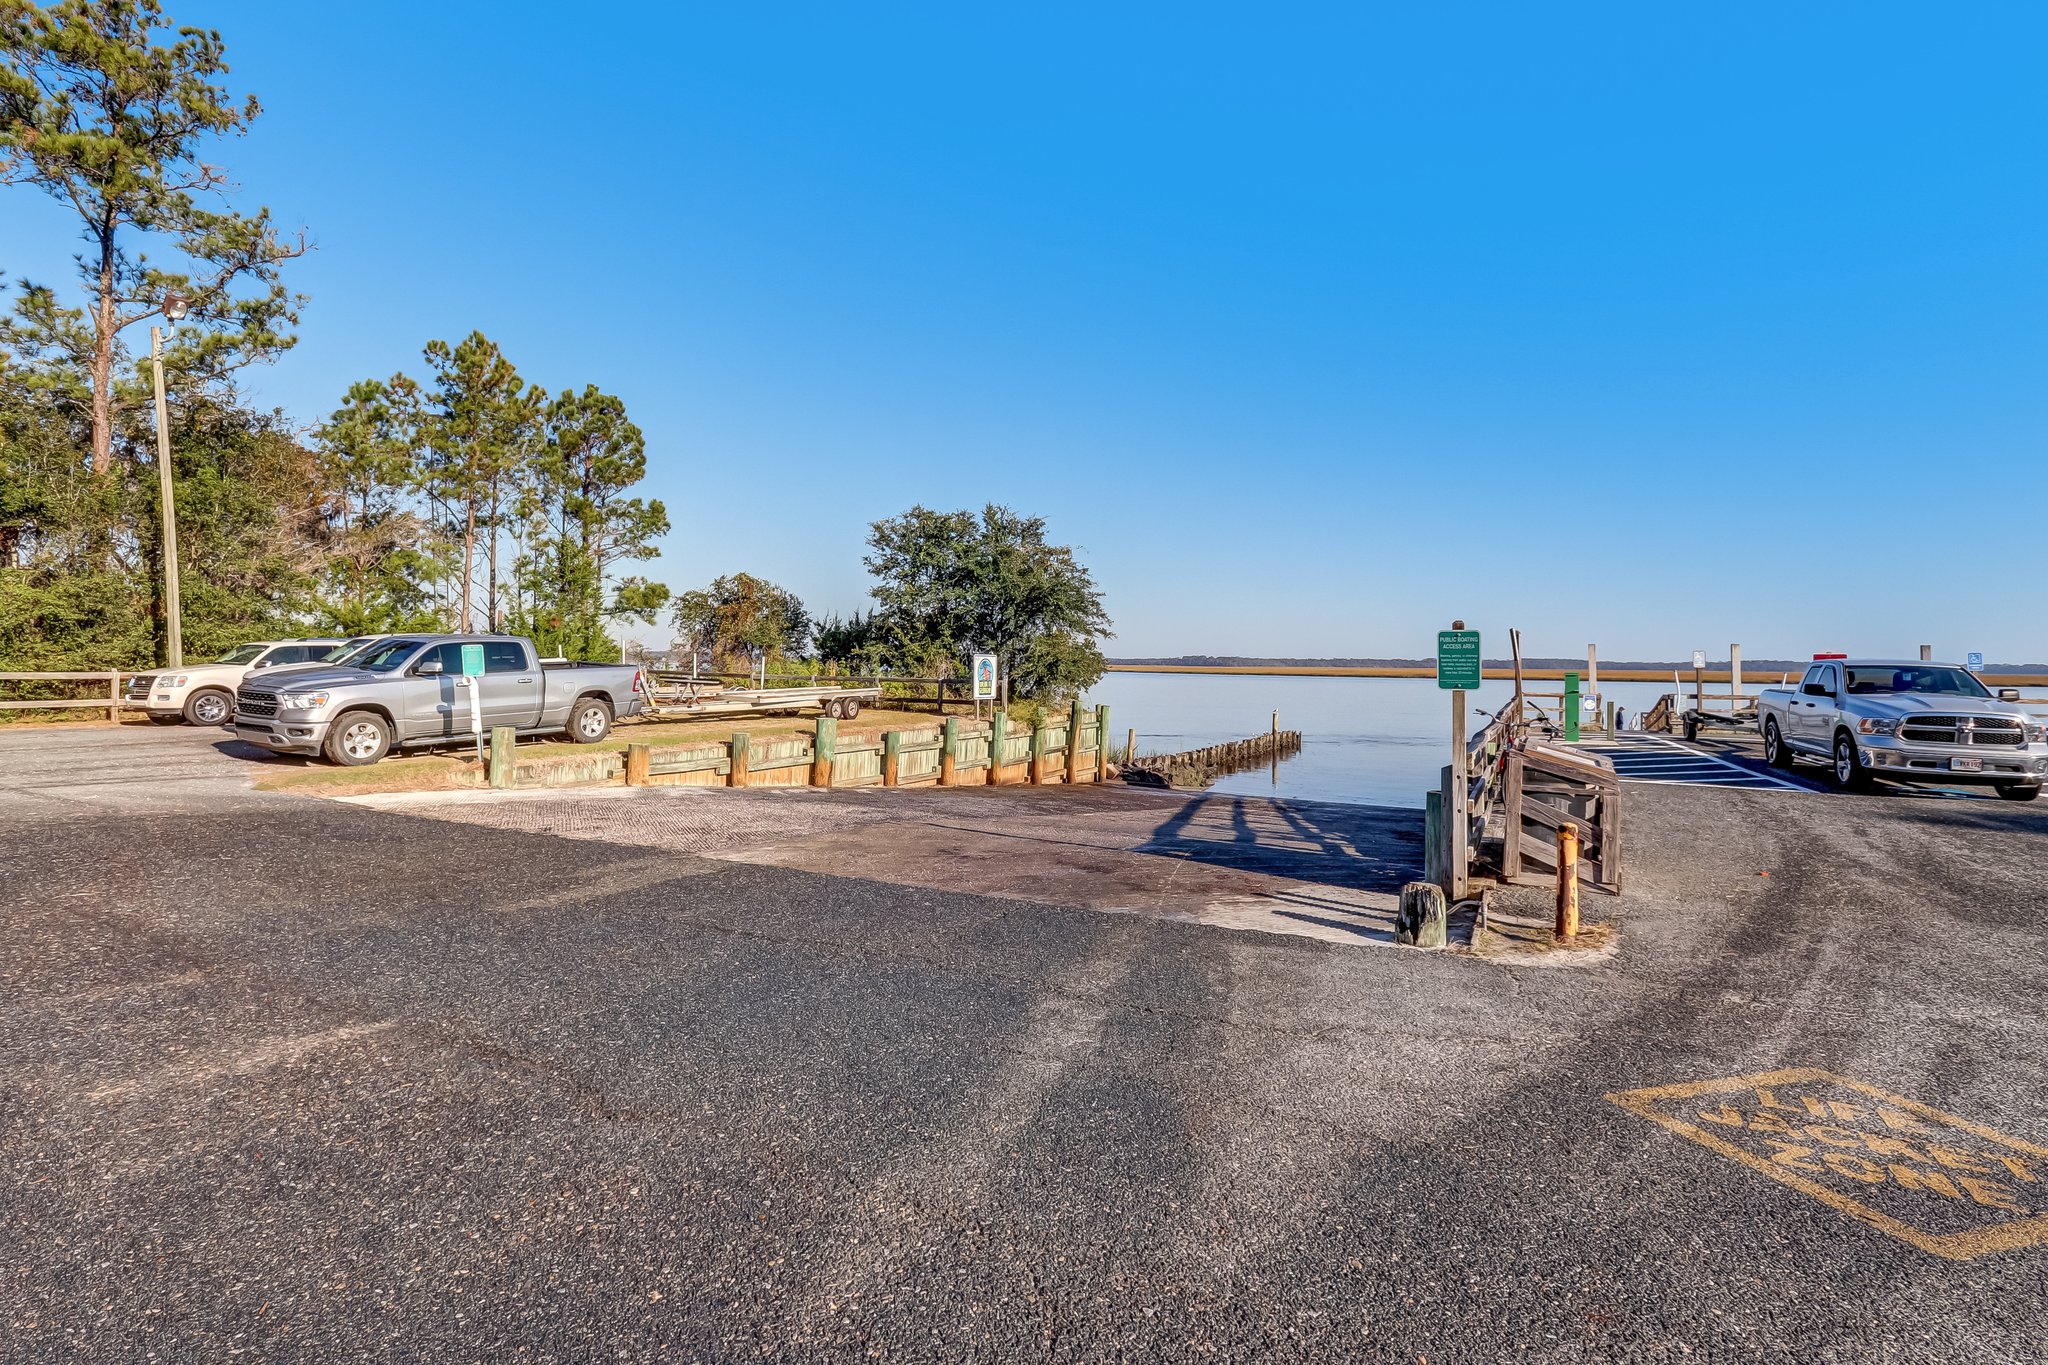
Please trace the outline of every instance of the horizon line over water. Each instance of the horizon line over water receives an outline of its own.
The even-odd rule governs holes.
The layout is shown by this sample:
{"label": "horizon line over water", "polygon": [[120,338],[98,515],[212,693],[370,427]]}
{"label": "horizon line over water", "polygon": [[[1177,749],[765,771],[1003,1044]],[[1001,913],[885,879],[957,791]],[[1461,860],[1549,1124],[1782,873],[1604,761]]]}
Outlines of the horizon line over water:
{"label": "horizon line over water", "polygon": [[[1350,675],[1113,672],[1087,692],[1088,703],[1109,705],[1112,735],[1135,728],[1140,754],[1179,752],[1267,733],[1277,709],[1280,728],[1301,732],[1302,749],[1266,768],[1226,775],[1207,787],[1210,792],[1419,809],[1450,758],[1450,694],[1429,678]],[[1648,710],[1670,685],[1625,681],[1602,685],[1601,697],[1618,702],[1631,717]],[[1475,731],[1514,694],[1511,682],[1492,680],[1467,696],[1469,729]]]}

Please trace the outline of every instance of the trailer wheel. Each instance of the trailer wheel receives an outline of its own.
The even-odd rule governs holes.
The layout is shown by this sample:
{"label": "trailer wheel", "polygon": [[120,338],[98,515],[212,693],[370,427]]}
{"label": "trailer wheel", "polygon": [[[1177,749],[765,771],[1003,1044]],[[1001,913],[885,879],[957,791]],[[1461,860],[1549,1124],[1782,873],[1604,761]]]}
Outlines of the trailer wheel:
{"label": "trailer wheel", "polygon": [[849,720],[855,719],[859,713],[862,705],[858,698],[849,697],[840,700],[841,718]]}

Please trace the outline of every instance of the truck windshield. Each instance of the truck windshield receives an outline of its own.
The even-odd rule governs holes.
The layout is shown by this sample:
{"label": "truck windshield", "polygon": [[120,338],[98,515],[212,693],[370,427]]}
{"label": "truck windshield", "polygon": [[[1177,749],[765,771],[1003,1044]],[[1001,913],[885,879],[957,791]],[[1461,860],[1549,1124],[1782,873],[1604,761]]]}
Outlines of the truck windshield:
{"label": "truck windshield", "polygon": [[416,638],[399,638],[378,642],[364,648],[348,658],[349,666],[377,673],[395,672],[426,642]]}
{"label": "truck windshield", "polygon": [[216,659],[215,662],[223,664],[243,664],[252,662],[262,654],[268,646],[261,644],[245,644],[234,649]]}
{"label": "truck windshield", "polygon": [[1965,670],[1951,667],[1865,667],[1848,667],[1846,674],[1847,692],[1852,695],[1907,693],[1989,698],[1990,693],[1975,677]]}

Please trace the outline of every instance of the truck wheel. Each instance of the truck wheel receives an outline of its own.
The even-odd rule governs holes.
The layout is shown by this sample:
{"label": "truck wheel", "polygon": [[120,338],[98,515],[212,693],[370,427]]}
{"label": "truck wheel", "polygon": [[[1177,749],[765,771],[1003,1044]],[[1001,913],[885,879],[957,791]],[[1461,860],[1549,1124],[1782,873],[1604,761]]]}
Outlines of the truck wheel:
{"label": "truck wheel", "polygon": [[2028,802],[2038,798],[2042,790],[2041,785],[2032,783],[2002,783],[1997,785],[1996,790],[1998,796],[2009,801]]}
{"label": "truck wheel", "polygon": [[612,708],[601,698],[590,697],[579,700],[572,709],[568,727],[569,738],[575,742],[589,744],[603,740],[610,732],[613,720]]}
{"label": "truck wheel", "polygon": [[345,766],[365,766],[377,762],[389,751],[392,737],[390,726],[377,713],[366,711],[350,711],[337,718],[330,726],[324,747],[327,757],[334,763]]}
{"label": "truck wheel", "polygon": [[1766,718],[1763,731],[1764,755],[1768,765],[1790,769],[1794,763],[1793,753],[1784,742],[1778,723],[1774,718]]}
{"label": "truck wheel", "polygon": [[850,720],[857,718],[861,709],[861,703],[858,698],[848,697],[841,700],[841,715],[843,719]]}
{"label": "truck wheel", "polygon": [[1836,734],[1833,753],[1832,773],[1837,786],[1846,790],[1859,789],[1868,786],[1870,780],[1853,738],[1847,731],[1841,731]]}
{"label": "truck wheel", "polygon": [[194,725],[205,727],[221,726],[231,719],[234,707],[232,697],[220,689],[207,688],[195,693],[188,701],[183,711],[183,719]]}

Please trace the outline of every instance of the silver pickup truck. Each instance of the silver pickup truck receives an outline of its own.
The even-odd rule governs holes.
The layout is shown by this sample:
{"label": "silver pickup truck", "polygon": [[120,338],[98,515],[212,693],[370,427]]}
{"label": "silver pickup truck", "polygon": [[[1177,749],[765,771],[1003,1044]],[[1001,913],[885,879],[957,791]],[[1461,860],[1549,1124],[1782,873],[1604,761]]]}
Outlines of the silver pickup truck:
{"label": "silver pickup truck", "polygon": [[[576,742],[595,743],[608,735],[615,717],[638,714],[647,695],[636,666],[542,662],[528,639],[505,635],[399,635],[361,649],[344,665],[304,667],[244,682],[236,694],[234,733],[241,739],[279,752],[326,756],[335,763],[353,766],[375,763],[393,749],[430,746],[471,735],[473,690],[483,730],[507,725],[522,735],[564,734]],[[464,646],[480,649],[483,672],[464,677]]]}
{"label": "silver pickup truck", "polygon": [[1970,671],[1950,663],[1817,657],[1797,687],[1765,688],[1758,697],[1758,721],[1768,762],[1789,768],[1799,754],[1825,758],[1838,785],[1859,788],[1875,778],[1947,785],[1991,785],[2000,797],[2018,801],[2035,800],[2048,773],[2048,725],[2016,704],[2019,692],[2008,688],[1995,697]]}

